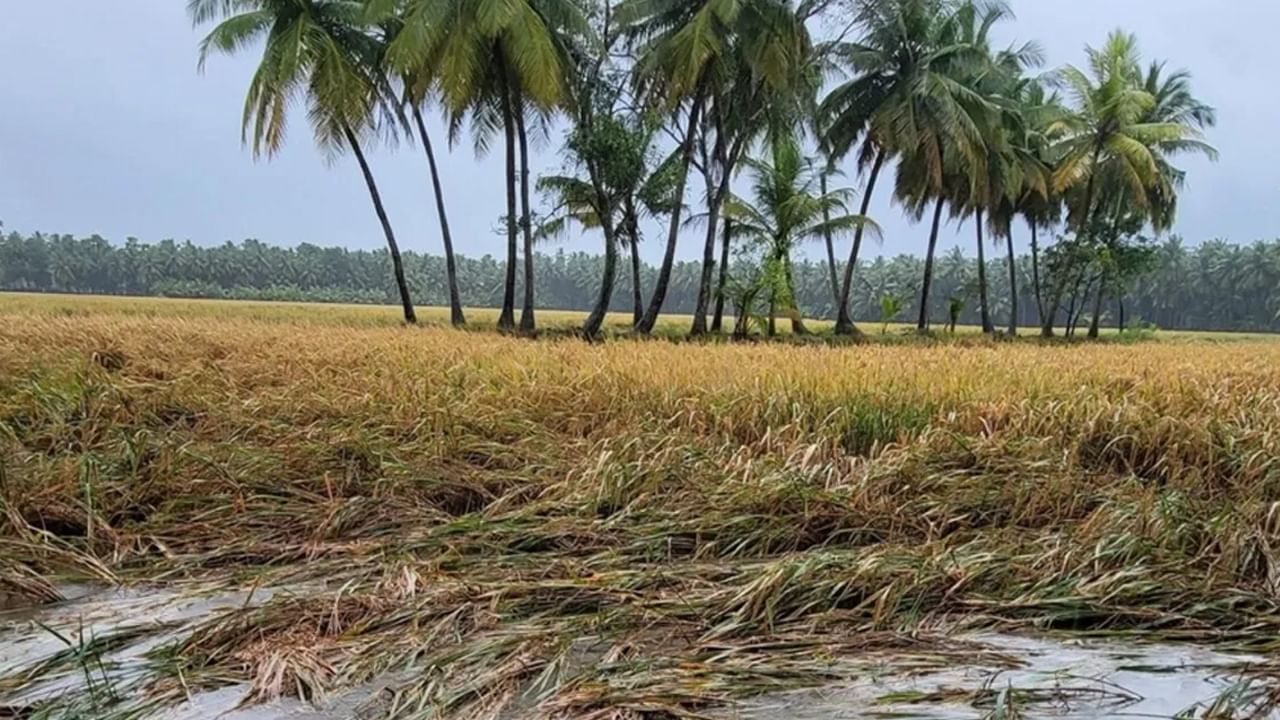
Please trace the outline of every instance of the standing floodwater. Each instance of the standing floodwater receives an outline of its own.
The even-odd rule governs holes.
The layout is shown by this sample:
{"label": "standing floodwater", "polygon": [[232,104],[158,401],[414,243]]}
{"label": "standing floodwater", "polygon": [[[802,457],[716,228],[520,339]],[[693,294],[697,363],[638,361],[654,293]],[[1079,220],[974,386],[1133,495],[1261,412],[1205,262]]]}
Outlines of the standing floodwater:
{"label": "standing floodwater", "polygon": [[[1271,717],[1262,709],[1270,686],[1249,673],[1261,657],[1223,653],[1192,645],[993,634],[971,634],[954,640],[965,645],[930,649],[927,644],[908,651],[876,651],[829,658],[822,683],[805,689],[749,695],[706,714],[720,718],[823,720],[834,718],[958,718],[1013,717],[1093,718],[1115,716],[1158,718]],[[13,609],[0,613],[0,707],[20,714],[46,707],[91,707],[96,695],[145,693],[144,677],[162,671],[165,645],[182,643],[197,628],[226,614],[281,598],[305,596],[310,588],[245,590],[209,587],[182,591],[154,588],[123,589],[65,586],[59,589],[69,600],[46,607]],[[382,717],[397,686],[413,682],[412,673],[388,672],[373,681],[306,702],[293,697],[246,705],[252,693],[250,686],[237,683],[154,704],[150,711],[142,698],[133,707],[158,720],[196,720],[213,716],[230,720],[329,720]],[[511,711],[503,717],[534,717],[526,699],[527,712]],[[1211,715],[1214,706],[1240,714]],[[578,663],[587,675],[597,669]]]}

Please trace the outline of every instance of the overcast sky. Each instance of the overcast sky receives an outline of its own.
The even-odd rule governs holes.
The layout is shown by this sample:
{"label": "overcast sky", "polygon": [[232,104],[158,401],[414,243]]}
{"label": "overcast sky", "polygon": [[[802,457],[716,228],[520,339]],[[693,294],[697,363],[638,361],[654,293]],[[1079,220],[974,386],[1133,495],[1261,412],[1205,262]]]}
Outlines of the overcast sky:
{"label": "overcast sky", "polygon": [[[354,160],[345,157],[331,164],[314,148],[303,117],[294,120],[285,150],[274,160],[255,162],[240,143],[240,115],[244,90],[257,57],[213,58],[203,76],[196,72],[196,45],[202,33],[190,27],[183,0],[8,0],[0,5],[0,218],[7,230],[99,234],[118,242],[131,235],[148,242],[170,237],[208,244],[253,237],[272,244],[312,243],[367,248],[381,247],[384,241]],[[1002,41],[1037,39],[1046,50],[1050,66],[1082,62],[1085,44],[1098,44],[1117,26],[1138,33],[1144,55],[1193,71],[1195,92],[1219,110],[1219,125],[1209,136],[1223,156],[1216,165],[1197,158],[1181,163],[1190,173],[1175,231],[1194,244],[1216,236],[1240,243],[1280,237],[1280,96],[1274,90],[1280,3],[1270,0],[1075,0],[1071,1],[1012,0],[1018,20],[999,29]],[[459,248],[468,255],[502,252],[495,230],[504,205],[499,154],[477,160],[467,140],[441,158],[450,218]],[[433,253],[441,250],[422,152],[402,146],[398,151],[374,151],[371,160],[403,247]],[[886,230],[883,244],[870,253],[922,252],[928,227],[908,222],[882,191],[871,212]],[[558,136],[539,150],[536,168],[558,168]],[[971,226],[944,237],[944,248],[958,243],[972,253]],[[589,235],[561,242],[566,249],[598,250],[599,239]],[[692,232],[681,241],[680,257],[698,257],[700,237]],[[645,244],[646,260],[660,258],[661,241],[654,232]]]}

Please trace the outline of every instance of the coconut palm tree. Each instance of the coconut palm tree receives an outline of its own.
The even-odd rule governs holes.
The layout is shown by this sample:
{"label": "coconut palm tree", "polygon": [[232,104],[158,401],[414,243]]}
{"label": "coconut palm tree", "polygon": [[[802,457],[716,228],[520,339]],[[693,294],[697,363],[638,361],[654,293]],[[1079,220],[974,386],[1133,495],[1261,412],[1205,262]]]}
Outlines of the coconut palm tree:
{"label": "coconut palm tree", "polygon": [[[977,50],[956,36],[954,18],[959,6],[950,0],[855,0],[852,24],[860,32],[857,41],[840,43],[835,51],[852,78],[834,89],[823,101],[819,109],[826,143],[839,158],[861,143],[857,164],[868,172],[861,213],[865,216],[880,173],[888,157],[909,151],[918,154],[918,165],[932,188],[942,188],[947,154],[953,151],[966,161],[978,162],[983,139],[975,115],[984,104],[981,98],[961,81],[959,73]],[[849,300],[863,236],[855,232],[837,306],[836,333],[859,335],[850,313]]]}
{"label": "coconut palm tree", "polygon": [[1043,91],[1037,82],[1023,74],[1028,67],[1039,63],[1039,50],[1034,46],[1025,46],[1017,50],[1007,50],[997,55],[987,79],[990,91],[1000,105],[993,132],[989,134],[988,149],[996,151],[988,163],[989,172],[994,168],[999,174],[997,181],[1000,191],[991,197],[989,209],[992,235],[1005,238],[1009,293],[1009,312],[1008,335],[1017,336],[1019,311],[1018,272],[1013,239],[1014,219],[1027,207],[1047,203],[1050,196],[1052,170],[1045,158],[1044,120],[1052,113],[1039,103],[1043,102]]}
{"label": "coconut palm tree", "polygon": [[[713,191],[708,193],[703,261],[691,333],[700,334],[706,331],[706,317],[712,298],[718,218],[728,192],[734,165],[763,127],[762,121],[778,104],[778,97],[792,97],[810,44],[803,21],[785,0],[698,0],[690,3],[677,0],[624,0],[618,11],[627,35],[640,52],[635,71],[637,94],[661,112],[673,112],[687,103],[686,123],[679,150],[682,175],[676,195],[682,199],[700,128],[714,135],[714,142],[706,142],[715,173]],[[649,306],[636,330],[650,333],[665,299],[674,260],[675,246],[681,223],[678,208],[670,218],[666,249]]]}
{"label": "coconut palm tree", "polygon": [[795,9],[789,0],[752,0],[743,4],[732,27],[731,50],[717,66],[708,107],[708,114],[712,122],[702,126],[714,132],[711,157],[717,180],[709,197],[701,276],[691,330],[692,336],[707,332],[706,316],[714,295],[716,228],[721,208],[730,193],[730,183],[742,156],[759,136],[780,132],[791,133],[796,125],[804,123],[804,112],[811,107],[822,77],[804,21],[804,9]]}
{"label": "coconut palm tree", "polygon": [[[1100,49],[1088,48],[1089,72],[1070,66],[1060,71],[1060,78],[1074,102],[1074,110],[1062,119],[1062,138],[1057,144],[1059,158],[1053,179],[1056,191],[1073,190],[1075,201],[1068,204],[1077,232],[1077,241],[1092,245],[1106,228],[1115,226],[1128,213],[1138,213],[1158,231],[1170,225],[1176,205],[1176,192],[1181,182],[1181,172],[1171,165],[1171,157],[1191,151],[1215,158],[1217,152],[1203,140],[1203,130],[1214,123],[1213,109],[1191,96],[1188,75],[1179,72],[1162,79],[1163,66],[1156,63],[1146,75],[1142,73],[1136,37],[1116,30]],[[1097,285],[1094,318],[1099,318],[1103,294],[1109,284],[1104,276]],[[1091,323],[1090,335],[1096,337],[1095,323]]]}
{"label": "coconut palm tree", "polygon": [[[737,3],[733,0],[708,0],[690,3],[677,0],[625,0],[618,8],[618,17],[628,42],[639,52],[633,73],[638,97],[662,113],[670,115],[678,125],[682,109],[685,117],[678,147],[679,167],[674,195],[683,202],[688,174],[694,156],[696,131],[701,123],[709,89],[709,70],[726,51],[729,24],[737,14]],[[666,246],[649,305],[634,329],[645,335],[652,331],[665,300],[673,268],[677,240],[681,224],[681,212],[677,207],[669,219]]]}
{"label": "coconut palm tree", "polygon": [[797,244],[802,241],[822,239],[829,234],[850,233],[858,229],[869,229],[874,234],[879,235],[879,227],[868,217],[848,212],[853,194],[850,189],[820,190],[825,168],[804,158],[795,137],[781,136],[770,142],[770,160],[747,158],[742,162],[751,175],[751,200],[733,197],[727,207],[726,214],[736,236],[753,239],[765,247],[766,276],[772,278],[770,290],[770,328],[777,309],[785,310],[789,314],[794,334],[805,333],[802,316],[797,304],[791,258]]}
{"label": "coconut palm tree", "polygon": [[[445,202],[443,186],[433,145],[423,114],[434,94],[436,80],[429,67],[418,66],[398,73],[403,90],[402,98],[409,111],[407,122],[410,135],[415,132],[424,149],[432,185],[433,198],[442,238],[446,270],[446,280],[452,325],[460,327],[465,325],[465,315],[463,310],[458,278],[457,261]],[[385,59],[387,49],[405,27],[399,1],[371,0],[365,5],[365,17],[369,22],[378,24],[382,31],[382,52]]]}
{"label": "coconut palm tree", "polygon": [[[1032,293],[1036,304],[1037,316],[1042,328],[1046,320],[1046,315],[1041,277],[1039,235],[1040,230],[1050,230],[1061,221],[1063,200],[1054,190],[1052,179],[1054,173],[1052,150],[1054,139],[1053,133],[1065,111],[1056,93],[1049,93],[1041,79],[1024,79],[1014,87],[1014,97],[1020,122],[1016,128],[1015,142],[1021,153],[1026,154],[1029,167],[1023,189],[1011,208],[1004,208],[1001,218],[1010,245],[1014,217],[1021,216],[1027,224],[1030,236]],[[1011,313],[1010,334],[1016,334],[1017,305]],[[1011,284],[1016,282],[1011,276]]]}
{"label": "coconut palm tree", "polygon": [[[1005,5],[961,2],[952,7],[951,14],[937,21],[936,41],[940,46],[965,48],[964,52],[947,56],[935,62],[934,72],[957,86],[957,109],[963,113],[961,121],[979,133],[962,145],[938,143],[910,146],[901,151],[895,190],[896,197],[918,221],[932,206],[933,218],[924,266],[917,332],[927,332],[930,294],[937,239],[944,205],[950,204],[954,215],[971,214],[980,218],[1011,179],[1004,177],[1018,168],[1009,166],[1006,125],[1016,124],[1017,108],[1002,95],[1011,75],[1039,58],[1039,49],[1030,44],[992,56],[989,35],[994,25],[1012,16]],[[989,317],[984,263],[979,264],[979,295],[983,315]],[[978,247],[980,257],[985,254],[985,247]],[[979,224],[978,233],[980,243],[983,229]]]}
{"label": "coconut palm tree", "polygon": [[386,95],[378,65],[380,45],[368,31],[361,3],[341,0],[189,0],[188,12],[196,26],[217,22],[199,46],[199,65],[202,70],[212,53],[231,54],[264,40],[262,56],[247,91],[243,119],[243,136],[256,157],[273,155],[283,146],[290,104],[297,99],[304,101],[317,144],[333,157],[349,149],[357,160],[387,242],[406,323],[417,322],[397,241],[361,143],[377,133]]}
{"label": "coconut palm tree", "polygon": [[975,117],[982,138],[981,153],[977,158],[968,158],[961,170],[969,176],[967,195],[958,205],[974,217],[977,240],[979,312],[984,333],[993,335],[994,327],[986,271],[984,229],[988,229],[993,240],[1006,239],[1011,314],[1010,331],[1016,334],[1017,290],[1016,260],[1013,249],[1011,223],[1017,201],[1028,192],[1043,194],[1048,184],[1047,170],[1025,138],[1025,121],[1019,97],[1028,81],[1023,74],[1028,68],[1041,64],[1043,53],[1034,42],[995,53],[991,52],[989,34],[995,23],[1012,16],[1005,6],[965,2],[955,16],[956,39],[974,49],[973,60],[963,64],[959,71],[965,82],[986,104]]}
{"label": "coconut palm tree", "polygon": [[[399,10],[405,24],[388,49],[388,62],[401,72],[427,72],[433,79],[455,131],[469,115],[480,151],[487,149],[489,139],[500,127],[504,136],[506,160],[505,182],[507,197],[507,271],[499,327],[514,328],[514,300],[518,235],[524,235],[524,303],[520,327],[526,331],[534,330],[532,230],[529,201],[528,122],[532,116],[552,114],[566,99],[565,79],[572,64],[571,39],[592,34],[579,5],[571,0],[478,0],[466,2],[439,2],[435,0],[406,0],[401,8],[395,0],[370,0],[370,14],[375,16]],[[517,164],[519,170],[521,209],[517,209]]]}
{"label": "coconut palm tree", "polygon": [[[1180,173],[1167,164],[1170,157],[1185,152],[1195,152],[1216,158],[1216,151],[1203,141],[1202,131],[1215,123],[1213,110],[1190,95],[1189,75],[1180,72],[1162,80],[1162,65],[1156,64],[1146,76],[1142,75],[1136,37],[1116,30],[1100,49],[1088,48],[1089,73],[1069,65],[1060,72],[1061,81],[1074,101],[1074,110],[1062,119],[1063,136],[1056,145],[1060,158],[1053,180],[1059,190],[1083,186],[1084,192],[1073,205],[1070,215],[1081,233],[1086,232],[1100,206],[1096,203],[1102,172],[1110,171],[1135,204],[1145,210],[1158,203]],[[1150,216],[1160,227],[1166,225],[1168,203],[1165,208]]]}

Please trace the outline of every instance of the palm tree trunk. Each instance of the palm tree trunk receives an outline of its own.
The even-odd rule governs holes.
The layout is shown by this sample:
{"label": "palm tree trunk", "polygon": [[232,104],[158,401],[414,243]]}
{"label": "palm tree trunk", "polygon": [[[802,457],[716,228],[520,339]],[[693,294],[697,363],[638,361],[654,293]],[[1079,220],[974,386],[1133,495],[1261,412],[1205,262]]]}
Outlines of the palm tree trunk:
{"label": "palm tree trunk", "polygon": [[1122,296],[1117,296],[1118,314],[1118,329],[1120,333],[1124,333],[1126,330],[1126,317],[1124,300]]}
{"label": "palm tree trunk", "polygon": [[681,149],[681,171],[675,190],[676,205],[672,210],[669,224],[667,242],[662,264],[655,282],[655,288],[648,307],[640,321],[636,326],[636,331],[642,334],[648,334],[652,332],[663,305],[670,281],[680,226],[681,204],[684,194],[686,181],[694,150],[694,137],[703,103],[703,99],[701,89],[696,96],[690,109],[688,125]]}
{"label": "palm tree trunk", "polygon": [[[863,336],[852,320],[850,310],[850,297],[852,289],[853,277],[863,236],[864,228],[860,225],[855,229],[854,238],[848,263],[845,267],[843,281],[837,305],[837,319],[835,329],[836,334],[859,337]],[[870,202],[878,176],[886,159],[884,150],[878,150],[868,178],[868,183],[863,195],[860,212],[864,217],[868,214]]]}
{"label": "palm tree trunk", "polygon": [[975,222],[977,238],[977,255],[979,290],[980,314],[983,334],[994,335],[994,327],[992,322],[989,308],[985,260],[985,252],[983,232],[983,211],[979,208],[975,213]]}
{"label": "palm tree trunk", "polygon": [[[704,250],[697,298],[690,333],[691,337],[707,334],[707,317],[712,291],[712,281],[715,265],[716,233],[723,191],[718,189],[714,196],[708,200],[707,226],[704,241]],[[727,187],[727,182],[721,182],[721,188]]]}
{"label": "palm tree trunk", "polygon": [[1100,277],[1098,284],[1098,288],[1094,304],[1090,325],[1087,336],[1090,339],[1098,339],[1100,331],[1100,326],[1104,295],[1106,286],[1105,277]]}
{"label": "palm tree trunk", "polygon": [[777,295],[776,288],[770,288],[770,294],[768,306],[767,331],[767,336],[771,338],[776,337],[777,332],[776,323],[777,316],[776,309],[776,297]]}
{"label": "palm tree trunk", "polygon": [[747,337],[750,318],[751,305],[754,301],[753,297],[743,299],[747,301],[736,305],[735,310],[734,327],[732,335],[734,339],[742,339]]}
{"label": "palm tree trunk", "polygon": [[725,295],[728,277],[728,268],[731,238],[731,219],[726,217],[723,224],[722,237],[722,248],[716,294],[716,300],[711,328],[711,332],[718,333],[722,331],[723,323],[723,314],[725,303]]}
{"label": "palm tree trunk", "polygon": [[1041,317],[1041,338],[1050,338],[1055,336],[1054,326],[1061,307],[1066,287],[1064,280],[1060,278],[1055,280],[1051,286],[1050,296],[1046,302]]}
{"label": "palm tree trunk", "polygon": [[730,187],[732,169],[728,158],[725,153],[725,137],[723,127],[719,122],[718,104],[712,107],[712,111],[717,120],[717,129],[715,157],[721,160],[721,175],[718,185],[708,196],[707,226],[704,241],[704,250],[698,291],[690,335],[699,336],[707,333],[707,313],[710,306],[715,259],[716,231],[721,207]]}
{"label": "palm tree trunk", "polygon": [[[1065,326],[1064,328],[1066,337],[1072,337],[1079,314],[1077,310],[1077,304],[1083,309],[1083,302],[1080,300],[1081,296],[1081,283],[1084,282],[1085,269],[1082,268],[1076,275],[1076,277],[1071,287],[1071,292],[1070,301],[1066,309]],[[1085,289],[1084,296],[1087,296],[1092,285],[1091,279]]]}
{"label": "palm tree trunk", "polygon": [[380,194],[368,163],[355,135],[349,127],[344,125],[342,129],[349,145],[359,164],[376,212],[383,229],[392,261],[395,280],[402,305],[405,323],[416,324],[416,317],[405,275],[401,256],[398,245],[384,207]]}
{"label": "palm tree trunk", "polygon": [[593,338],[599,335],[602,326],[609,308],[616,276],[617,269],[618,251],[611,219],[602,218],[601,228],[605,238],[605,264],[600,292],[596,302],[583,327],[583,333],[588,338]]}
{"label": "palm tree trunk", "polygon": [[638,252],[638,224],[635,218],[634,210],[629,208],[627,220],[627,230],[630,254],[632,277],[632,290],[634,306],[633,315],[633,327],[640,322],[644,312],[641,284],[641,264]]}
{"label": "palm tree trunk", "polygon": [[520,331],[532,334],[536,328],[534,304],[535,292],[535,284],[533,246],[529,184],[529,156],[523,99],[516,89],[515,94],[515,115],[520,154],[520,179],[521,213],[520,224],[523,235],[524,259],[523,303],[520,321]]}
{"label": "palm tree trunk", "polygon": [[1045,323],[1045,311],[1040,276],[1037,225],[1034,221],[1028,220],[1031,236],[1031,246],[1033,281],[1036,304],[1037,314],[1042,330]]}
{"label": "palm tree trunk", "polygon": [[456,327],[465,326],[465,322],[458,281],[456,259],[443,196],[442,187],[432,144],[419,108],[415,103],[412,110],[416,125],[427,156],[433,187],[435,201],[444,245],[448,288],[450,301],[451,324]]}
{"label": "palm tree trunk", "polygon": [[[833,294],[833,301],[838,307],[840,302],[840,287],[835,257],[832,233],[829,226],[830,220],[830,209],[824,205],[823,209],[824,233],[824,240],[826,248],[830,281]],[[828,179],[825,171],[820,175],[820,192],[825,197],[828,193]]]}
{"label": "palm tree trunk", "polygon": [[1008,261],[1010,304],[1011,302],[1008,330],[1008,336],[1016,336],[1018,332],[1019,314],[1019,302],[1017,282],[1016,261],[1014,250],[1014,243],[1012,239],[1012,221],[1010,221],[1006,229],[1006,238]]}
{"label": "palm tree trunk", "polygon": [[783,253],[784,273],[789,299],[788,313],[791,324],[793,335],[801,336],[807,335],[808,331],[803,321],[803,316],[798,304],[797,295],[795,290],[791,259],[789,252]]}
{"label": "palm tree trunk", "polygon": [[933,275],[936,248],[940,227],[940,221],[945,201],[941,197],[936,200],[935,212],[932,223],[925,262],[917,327],[917,332],[922,334],[928,332],[929,322],[929,297]]}
{"label": "palm tree trunk", "polygon": [[505,175],[507,207],[506,221],[507,229],[507,260],[502,307],[498,323],[499,329],[509,330],[515,327],[514,312],[514,305],[517,251],[517,209],[515,183],[516,159],[514,116],[511,99],[511,93],[505,71],[501,71],[503,79],[503,90],[501,100],[504,128],[506,158]]}

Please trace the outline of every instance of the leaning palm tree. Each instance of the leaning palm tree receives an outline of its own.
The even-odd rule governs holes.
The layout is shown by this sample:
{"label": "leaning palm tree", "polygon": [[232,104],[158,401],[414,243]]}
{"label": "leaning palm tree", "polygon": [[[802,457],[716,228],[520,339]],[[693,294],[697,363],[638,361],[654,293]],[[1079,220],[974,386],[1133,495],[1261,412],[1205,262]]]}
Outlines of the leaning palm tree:
{"label": "leaning palm tree", "polygon": [[[1060,121],[1062,137],[1055,146],[1059,158],[1053,178],[1055,191],[1065,192],[1075,200],[1068,203],[1070,218],[1076,227],[1077,241],[1091,246],[1107,223],[1107,212],[1117,217],[1130,212],[1142,213],[1158,231],[1171,221],[1180,174],[1168,161],[1174,155],[1194,151],[1215,158],[1217,152],[1203,141],[1202,129],[1213,125],[1213,110],[1191,96],[1186,75],[1178,72],[1164,84],[1157,68],[1145,78],[1142,72],[1136,37],[1116,30],[1100,49],[1088,48],[1089,72],[1070,66],[1060,71],[1060,77],[1076,107]],[[1117,198],[1124,198],[1131,207],[1117,206]],[[1104,277],[1099,283],[1099,293],[1107,285]],[[1094,309],[1101,307],[1100,293]],[[1043,332],[1052,333],[1051,324]],[[1050,305],[1056,309],[1057,297]]]}
{"label": "leaning palm tree", "polygon": [[[443,185],[435,153],[435,149],[423,115],[435,93],[436,80],[429,67],[418,67],[401,70],[398,78],[403,88],[402,101],[409,110],[409,117],[404,120],[411,135],[414,131],[422,145],[426,156],[438,222],[440,227],[446,268],[446,284],[449,297],[451,324],[458,328],[465,325],[454,245],[446,208]],[[382,31],[382,50],[384,57],[387,49],[405,27],[398,0],[394,4],[380,0],[370,0],[365,7],[365,16],[370,22],[378,24]]]}
{"label": "leaning palm tree", "polygon": [[1070,66],[1059,71],[1060,79],[1074,103],[1073,111],[1062,119],[1062,137],[1055,146],[1059,159],[1053,179],[1057,191],[1083,187],[1069,211],[1079,234],[1087,236],[1098,212],[1099,178],[1108,167],[1137,202],[1146,203],[1151,191],[1161,180],[1157,145],[1176,146],[1186,143],[1199,143],[1201,135],[1195,123],[1163,120],[1153,115],[1158,100],[1144,85],[1136,37],[1116,30],[1100,49],[1088,48],[1089,72]]}
{"label": "leaning palm tree", "polygon": [[385,111],[386,89],[377,66],[380,50],[364,21],[361,3],[339,0],[189,0],[188,11],[196,26],[217,22],[199,47],[199,65],[202,70],[212,53],[232,54],[259,41],[265,41],[262,56],[248,88],[243,117],[243,137],[256,157],[274,155],[283,146],[290,104],[299,98],[305,102],[317,144],[333,157],[349,149],[359,164],[387,242],[405,321],[413,324],[416,319],[397,242],[361,143],[379,129],[379,115]]}
{"label": "leaning palm tree", "polygon": [[865,216],[848,212],[853,193],[848,189],[821,191],[824,168],[804,158],[798,144],[793,137],[784,136],[773,139],[769,161],[747,157],[743,163],[751,174],[751,200],[733,197],[727,206],[726,214],[736,236],[752,239],[765,247],[766,276],[771,278],[769,305],[771,334],[777,309],[786,311],[791,320],[793,333],[802,335],[805,331],[801,312],[797,304],[791,258],[798,243],[805,240],[817,240],[832,235],[868,229],[875,235],[879,235],[879,227]]}
{"label": "leaning palm tree", "polygon": [[[678,148],[679,166],[674,194],[682,203],[689,171],[694,157],[696,131],[702,121],[708,94],[709,71],[727,49],[728,25],[736,15],[738,6],[736,0],[704,0],[692,3],[679,0],[625,0],[618,8],[618,18],[628,42],[639,52],[633,72],[637,95],[662,114],[668,114],[678,122],[681,111],[685,114]],[[664,253],[650,301],[635,330],[643,335],[651,332],[664,303],[673,270],[677,239],[681,226],[681,213],[678,207],[670,216]]]}
{"label": "leaning palm tree", "polygon": [[[786,0],[626,0],[617,9],[627,37],[639,51],[634,74],[637,95],[659,113],[676,115],[685,108],[679,148],[680,170],[676,196],[683,199],[685,182],[693,160],[698,130],[702,129],[715,138],[708,143],[715,176],[707,198],[706,235],[692,334],[706,332],[706,316],[712,297],[717,220],[728,193],[734,166],[764,126],[763,120],[779,103],[776,98],[792,94],[810,42],[802,20]],[[670,217],[666,247],[650,303],[636,331],[650,333],[664,302],[671,277],[682,213],[677,209]]]}
{"label": "leaning palm tree", "polygon": [[[528,120],[552,113],[566,100],[565,78],[572,63],[569,38],[591,35],[580,6],[572,0],[478,0],[474,2],[439,2],[435,0],[406,0],[401,8],[396,0],[370,0],[370,14],[375,17],[399,10],[405,26],[388,48],[388,62],[402,72],[427,72],[434,81],[455,132],[469,116],[481,151],[487,149],[489,136],[502,129],[506,158],[505,184],[507,197],[507,271],[499,327],[513,329],[517,244],[522,233],[524,243],[524,305],[520,327],[526,331],[534,330],[532,245],[533,237],[529,203]],[[524,205],[517,208],[517,177]]]}
{"label": "leaning palm tree", "polygon": [[[861,213],[865,216],[880,173],[889,157],[909,150],[918,154],[921,170],[935,189],[943,186],[946,156],[952,152],[968,163],[977,164],[982,146],[981,132],[975,117],[985,103],[960,80],[960,74],[976,49],[955,35],[954,18],[959,6],[950,0],[855,0],[853,24],[861,32],[857,41],[840,44],[835,51],[853,78],[837,87],[823,101],[819,109],[826,143],[837,157],[845,155],[861,142],[857,163],[868,172]],[[855,233],[837,304],[836,333],[860,335],[850,314],[850,297],[863,235]]]}
{"label": "leaning palm tree", "polygon": [[[441,232],[446,264],[446,279],[450,304],[451,324],[458,328],[466,324],[462,303],[458,275],[456,255],[446,209],[443,188],[432,142],[422,115],[422,107],[426,102],[426,94],[415,91],[406,98],[411,110],[413,122],[426,154],[438,219]],[[416,83],[409,81],[405,85],[412,88]]]}

